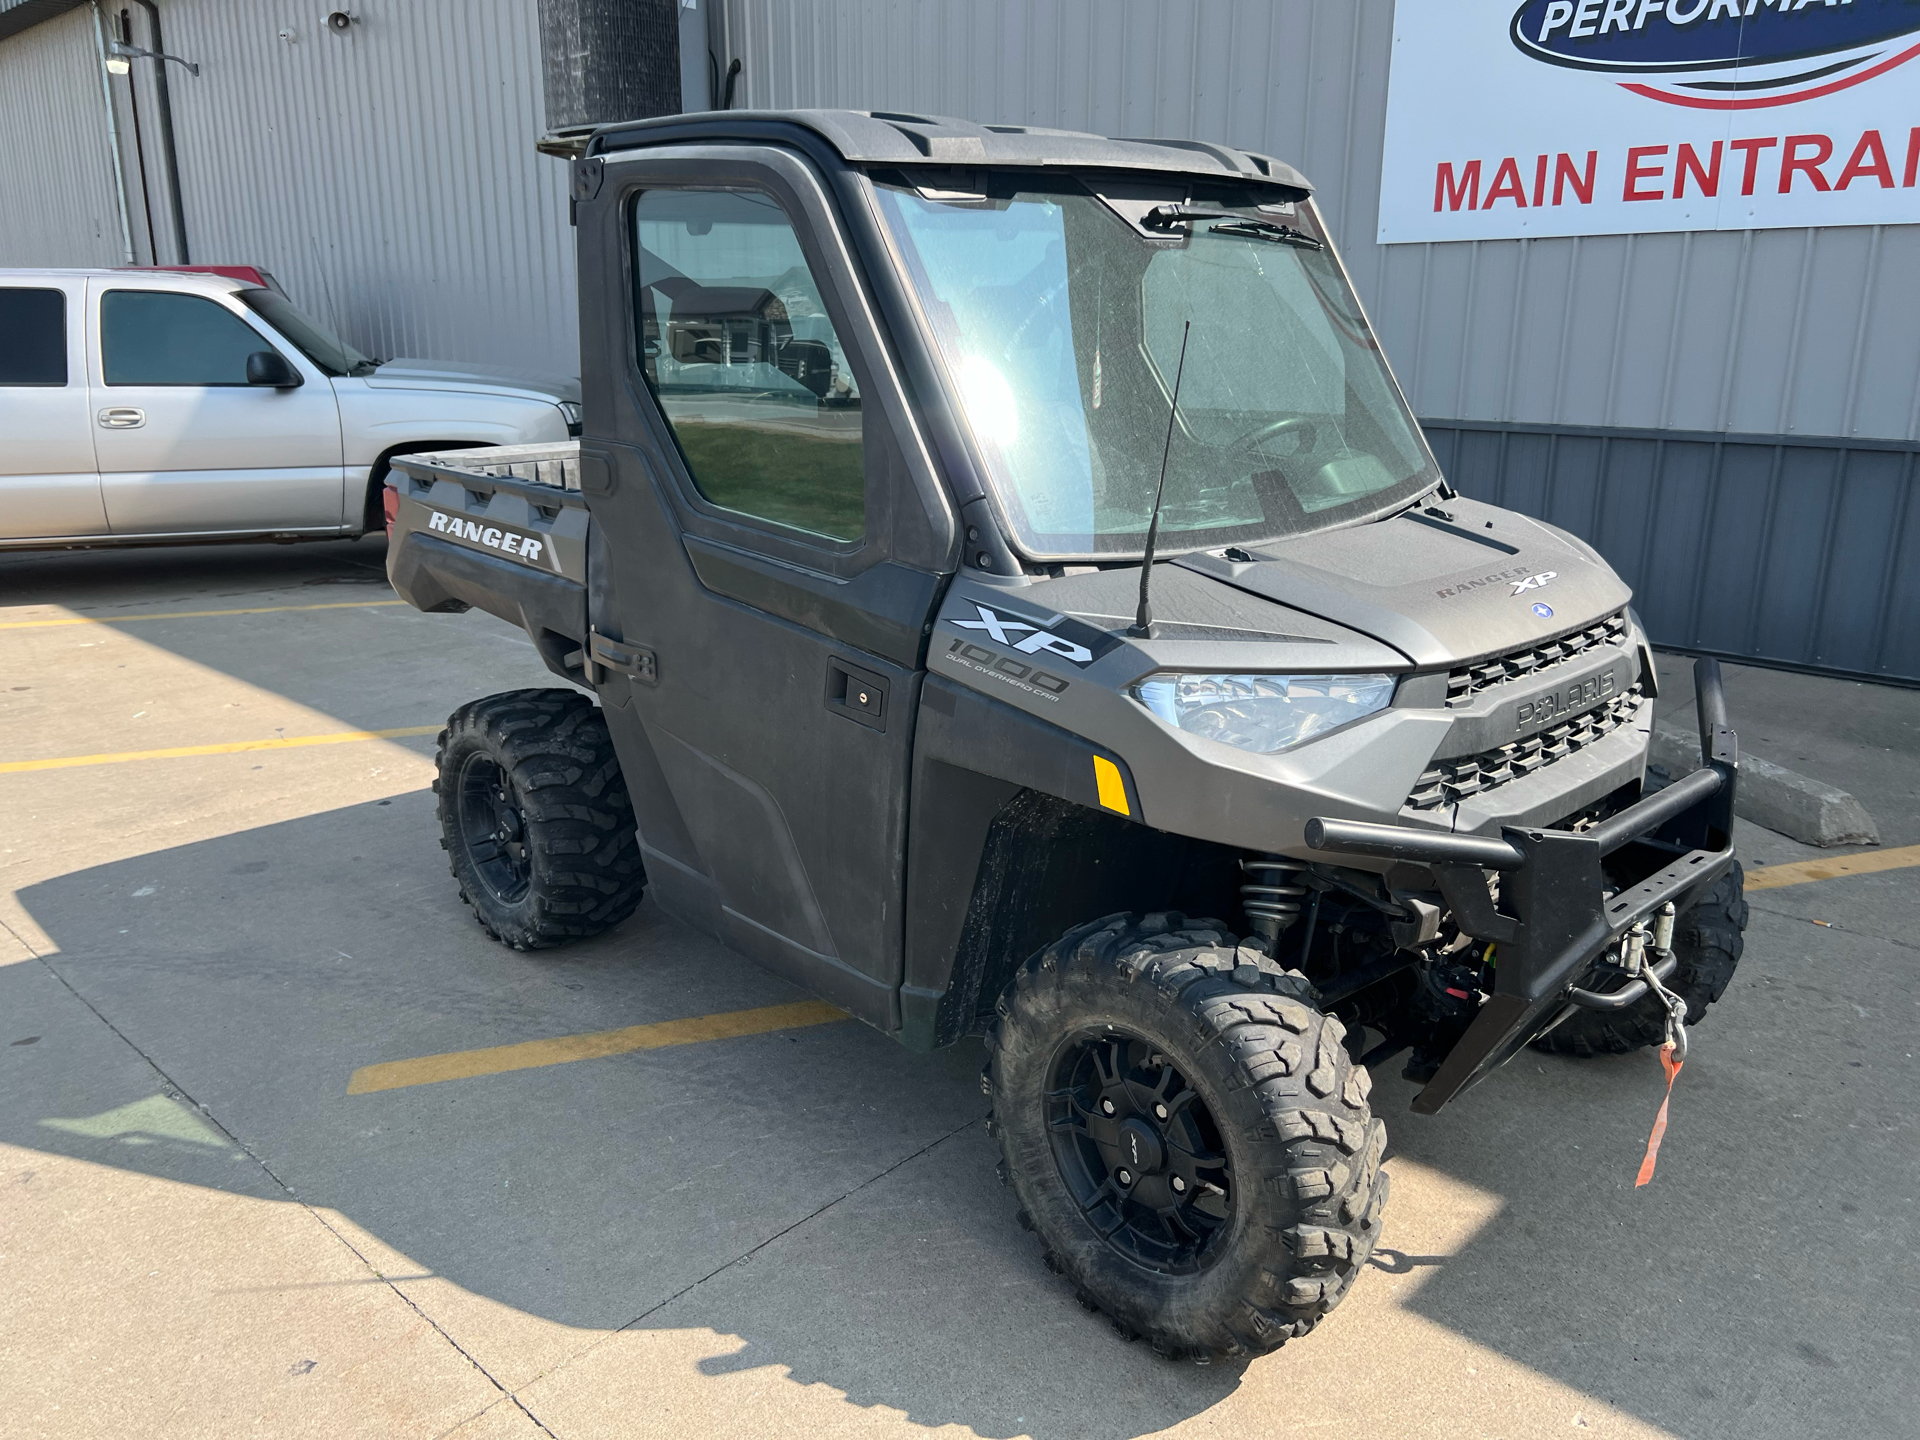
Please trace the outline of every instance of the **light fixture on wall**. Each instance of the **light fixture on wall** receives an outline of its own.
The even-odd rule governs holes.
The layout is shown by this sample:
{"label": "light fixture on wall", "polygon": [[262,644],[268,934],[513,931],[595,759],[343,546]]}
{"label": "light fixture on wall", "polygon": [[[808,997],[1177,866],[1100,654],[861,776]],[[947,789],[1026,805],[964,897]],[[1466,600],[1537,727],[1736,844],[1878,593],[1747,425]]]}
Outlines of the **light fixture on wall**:
{"label": "light fixture on wall", "polygon": [[117,75],[129,74],[131,61],[136,58],[148,58],[180,64],[196,77],[201,73],[199,64],[178,57],[144,49],[116,40],[109,45],[105,65],[108,72]]}

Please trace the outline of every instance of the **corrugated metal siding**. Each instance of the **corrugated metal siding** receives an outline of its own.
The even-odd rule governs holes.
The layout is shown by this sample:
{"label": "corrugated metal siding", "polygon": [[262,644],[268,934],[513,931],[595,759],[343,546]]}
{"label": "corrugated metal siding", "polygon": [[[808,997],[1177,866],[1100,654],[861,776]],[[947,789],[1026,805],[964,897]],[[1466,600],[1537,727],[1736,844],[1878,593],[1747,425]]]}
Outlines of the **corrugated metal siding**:
{"label": "corrugated metal siding", "polygon": [[342,36],[324,27],[330,0],[279,0],[271,5],[233,5],[230,0],[168,0],[162,7],[168,49],[202,65],[198,79],[175,70],[172,92],[188,238],[195,262],[256,263],[270,269],[298,301],[367,352],[506,364],[568,375],[578,372],[573,236],[567,221],[566,166],[533,150],[543,122],[536,0],[468,0],[459,6],[408,0],[362,0],[350,8],[356,23]]}
{"label": "corrugated metal siding", "polygon": [[123,242],[93,9],[83,6],[0,41],[0,136],[0,266],[45,267],[116,265],[124,260]]}
{"label": "corrugated metal siding", "polygon": [[1419,414],[1492,421],[1920,439],[1920,225],[1386,246],[1375,245],[1393,0],[841,0],[724,0],[729,51],[744,60],[735,104],[899,109],[1113,134],[1200,137],[1280,155],[1311,177],[1387,350]]}
{"label": "corrugated metal siding", "polygon": [[1654,637],[1663,644],[1745,660],[1835,670],[1880,679],[1920,681],[1920,454],[1896,442],[1859,442],[1780,435],[1724,437],[1707,431],[1580,430],[1428,420],[1427,437],[1453,483],[1467,494],[1544,518],[1592,543],[1634,588],[1636,607]]}

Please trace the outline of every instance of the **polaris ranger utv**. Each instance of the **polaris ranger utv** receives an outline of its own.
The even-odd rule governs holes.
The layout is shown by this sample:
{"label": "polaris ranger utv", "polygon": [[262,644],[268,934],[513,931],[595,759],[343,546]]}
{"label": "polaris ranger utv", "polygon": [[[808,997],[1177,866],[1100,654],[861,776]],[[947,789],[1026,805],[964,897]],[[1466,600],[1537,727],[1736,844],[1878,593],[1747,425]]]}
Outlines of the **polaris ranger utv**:
{"label": "polaris ranger utv", "polygon": [[990,1119],[1022,1217],[1083,1300],[1172,1355],[1258,1354],[1311,1329],[1345,1294],[1381,1233],[1384,1128],[1370,1113],[1368,1068],[1398,1055],[1431,1114],[1529,1044],[1584,1055],[1683,1040],[1731,977],[1745,912],[1730,836],[1736,753],[1710,660],[1698,669],[1704,768],[1651,795],[1642,790],[1656,671],[1626,587],[1589,546],[1547,524],[1462,497],[1443,478],[1388,368],[1303,178],[1280,160],[1203,143],[1136,141],[873,112],[730,112],[599,128],[573,166],[585,421],[578,445],[400,457],[390,498],[392,583],[422,610],[481,608],[523,626],[567,689],[510,692],[462,706],[440,737],[438,811],[461,896],[501,943],[530,950],[601,932],[633,912],[647,883],[661,908],[919,1051],[984,1034]]}

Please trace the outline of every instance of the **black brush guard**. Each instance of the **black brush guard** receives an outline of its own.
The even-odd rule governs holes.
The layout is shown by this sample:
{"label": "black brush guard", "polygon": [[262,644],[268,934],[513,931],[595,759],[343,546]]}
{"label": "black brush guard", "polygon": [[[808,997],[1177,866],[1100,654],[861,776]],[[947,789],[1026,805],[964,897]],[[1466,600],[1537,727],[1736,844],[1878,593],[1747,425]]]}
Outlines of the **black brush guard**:
{"label": "black brush guard", "polygon": [[[1585,831],[1506,827],[1501,838],[1434,834],[1393,826],[1315,818],[1306,825],[1305,842],[1315,850],[1396,859],[1430,867],[1461,931],[1495,945],[1494,989],[1412,1106],[1416,1112],[1432,1114],[1558,1022],[1572,1005],[1616,1010],[1636,1001],[1648,988],[1640,979],[1609,995],[1575,988],[1594,961],[1632,926],[1670,900],[1682,911],[1690,897],[1728,872],[1734,861],[1731,834],[1737,767],[1736,735],[1728,726],[1718,663],[1706,657],[1695,664],[1697,711],[1706,766]],[[1611,894],[1601,861],[1616,855],[1615,868],[1640,877]],[[1488,869],[1502,873],[1498,906],[1488,885]]]}

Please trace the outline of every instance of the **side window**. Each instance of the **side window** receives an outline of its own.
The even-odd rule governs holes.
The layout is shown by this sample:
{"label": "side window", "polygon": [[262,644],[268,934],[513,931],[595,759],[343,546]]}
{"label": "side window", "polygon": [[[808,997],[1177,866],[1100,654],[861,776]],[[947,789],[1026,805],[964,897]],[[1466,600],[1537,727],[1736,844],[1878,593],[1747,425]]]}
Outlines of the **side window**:
{"label": "side window", "polygon": [[187,294],[116,290],[107,292],[101,299],[101,342],[106,385],[207,386],[245,385],[247,355],[274,348],[265,338],[232,313],[208,299]]}
{"label": "side window", "polygon": [[717,506],[840,541],[859,539],[865,529],[862,421],[858,387],[791,224],[775,200],[757,192],[670,190],[645,191],[633,211],[637,304],[635,320],[645,377],[673,432],[700,494]]}
{"label": "side window", "polygon": [[0,386],[65,386],[68,382],[68,366],[64,293],[57,289],[0,287],[0,334],[8,338],[0,347]]}

